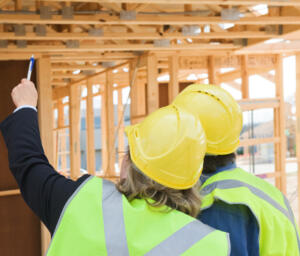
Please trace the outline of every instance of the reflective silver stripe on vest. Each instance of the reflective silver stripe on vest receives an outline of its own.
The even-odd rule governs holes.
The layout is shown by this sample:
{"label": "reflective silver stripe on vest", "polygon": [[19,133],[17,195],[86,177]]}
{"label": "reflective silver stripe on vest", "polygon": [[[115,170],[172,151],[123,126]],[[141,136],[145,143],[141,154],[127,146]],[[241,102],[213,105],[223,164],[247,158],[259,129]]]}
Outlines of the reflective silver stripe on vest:
{"label": "reflective silver stripe on vest", "polygon": [[163,256],[170,255],[174,256],[182,254],[206,236],[215,231],[214,229],[196,220],[189,223],[174,233],[155,247],[145,255],[148,256]]}
{"label": "reflective silver stripe on vest", "polygon": [[300,242],[299,235],[298,231],[296,227],[297,227],[295,222],[295,218],[292,210],[290,206],[289,202],[285,196],[284,197],[285,206],[287,207],[290,217],[295,228],[295,233],[296,231],[298,245],[299,251],[300,253]]}
{"label": "reflective silver stripe on vest", "polygon": [[[295,223],[293,213],[286,198],[284,196],[285,204],[288,210],[284,209],[281,205],[263,191],[251,185],[241,181],[235,180],[220,180],[222,181],[217,181],[210,184],[201,189],[201,196],[205,196],[211,193],[213,190],[218,189],[229,189],[233,188],[246,187],[255,195],[260,198],[264,200],[286,216],[291,222],[293,224],[295,231],[297,235],[298,244],[299,252],[300,250],[300,242],[298,232]],[[244,202],[240,202],[241,204],[245,204]],[[202,209],[203,210],[207,208]]]}
{"label": "reflective silver stripe on vest", "polygon": [[[128,256],[129,254],[127,243],[126,234],[123,211],[122,195],[118,192],[113,183],[103,180],[103,190],[102,192],[103,196],[102,203],[104,227],[106,244],[107,254],[109,256]],[[145,255],[150,256],[163,256],[170,255],[175,256],[183,253],[206,236],[215,231],[216,230],[204,224],[197,220],[196,220],[189,223],[174,233],[155,247]]]}
{"label": "reflective silver stripe on vest", "polygon": [[112,182],[103,179],[102,196],[102,204],[103,218],[105,237],[106,247],[108,256],[129,256],[129,250],[128,250],[124,218],[123,211],[122,194],[117,190]]}

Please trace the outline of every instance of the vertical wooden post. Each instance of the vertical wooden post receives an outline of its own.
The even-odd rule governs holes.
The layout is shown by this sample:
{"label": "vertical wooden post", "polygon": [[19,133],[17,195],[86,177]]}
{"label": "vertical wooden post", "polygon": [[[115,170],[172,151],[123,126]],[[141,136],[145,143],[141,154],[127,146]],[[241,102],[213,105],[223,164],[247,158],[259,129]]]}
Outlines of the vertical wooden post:
{"label": "vertical wooden post", "polygon": [[[58,149],[60,149],[61,155],[60,153],[61,165],[61,170],[62,170],[66,171],[67,167],[66,152],[66,130],[64,129],[58,131]],[[65,125],[64,106],[62,100],[60,100],[62,99],[58,100],[58,127],[64,127]],[[56,154],[58,155],[58,151]],[[59,157],[56,158],[59,159]]]}
{"label": "vertical wooden post", "polygon": [[214,56],[208,56],[208,60],[207,58],[208,64],[208,78],[209,84],[216,85],[217,85],[217,81],[215,67],[215,61]]}
{"label": "vertical wooden post", "polygon": [[106,96],[105,95],[106,85],[102,85],[102,89],[103,93],[101,97],[101,143],[102,141],[101,148],[102,168],[104,174],[106,174],[108,167],[108,151],[106,142],[107,136],[106,125],[107,127],[106,112],[107,112],[106,108],[106,104],[105,100]]}
{"label": "vertical wooden post", "polygon": [[86,128],[87,148],[87,169],[89,174],[95,175],[95,149],[94,128],[94,118],[93,97],[93,84],[91,79],[87,79],[87,90],[86,111],[86,122],[87,130]]}
{"label": "vertical wooden post", "polygon": [[65,132],[65,130],[63,129],[59,129],[62,128],[64,125],[64,107],[61,99],[60,98],[57,102],[57,113],[58,117],[57,126],[59,128],[56,133],[56,144],[55,161],[56,167],[58,170],[59,162],[59,155],[61,158],[62,161],[63,154],[58,154],[63,151],[62,148],[62,144],[63,135]]}
{"label": "vertical wooden post", "polygon": [[157,63],[157,59],[156,55],[152,54],[147,57],[147,113],[150,114],[154,111],[159,108],[159,91],[157,79],[158,74]]}
{"label": "vertical wooden post", "polygon": [[248,99],[249,97],[249,76],[247,64],[248,60],[248,56],[247,55],[243,55],[242,57],[241,55],[241,69],[242,87],[242,98],[244,99]]}
{"label": "vertical wooden post", "polygon": [[106,85],[104,89],[102,105],[103,107],[103,113],[102,120],[103,128],[102,126],[104,136],[102,138],[104,138],[102,148],[108,153],[102,155],[104,161],[105,165],[103,168],[105,176],[115,176],[115,153],[116,155],[114,141],[115,136],[114,117],[113,93],[113,74],[112,70],[106,71]]}
{"label": "vertical wooden post", "polygon": [[169,67],[170,81],[168,87],[168,89],[169,105],[179,93],[179,69],[178,56],[176,55],[171,55],[173,56],[169,57]]}
{"label": "vertical wooden post", "polygon": [[124,108],[122,100],[122,89],[119,89],[118,92],[118,159],[119,168],[120,170],[121,166],[125,153],[125,146],[124,129],[124,118],[123,111],[124,113]]}
{"label": "vertical wooden post", "polygon": [[276,57],[275,79],[276,83],[276,97],[280,98],[280,103],[279,108],[274,110],[274,120],[276,128],[274,130],[275,136],[280,138],[280,142],[275,144],[275,171],[280,173],[279,178],[276,178],[276,186],[286,195],[286,175],[285,171],[286,151],[286,147],[285,124],[285,105],[284,101],[283,82],[283,62],[282,57],[279,53]]}
{"label": "vertical wooden post", "polygon": [[137,60],[135,60],[130,63],[129,67],[129,71],[130,91],[130,96],[131,100],[130,109],[131,124],[135,124],[142,120],[145,116],[147,111],[146,108],[146,83],[145,79],[143,79],[139,78],[139,72],[137,64]]}
{"label": "vertical wooden post", "polygon": [[[58,170],[58,165],[59,153],[58,155],[59,149],[59,135],[60,133],[58,129],[52,131],[53,137],[53,153],[54,161],[53,159],[54,165],[53,167],[57,170]],[[55,128],[58,128],[58,124],[57,122],[57,127],[56,126],[55,114],[54,113],[55,107],[53,106],[53,108],[52,112],[53,116],[52,121],[53,119],[53,123],[52,127]],[[56,103],[57,107],[58,120],[59,122],[59,117],[58,104],[59,100],[57,101],[53,101],[52,104],[53,105]]]}
{"label": "vertical wooden post", "polygon": [[[139,111],[138,98],[138,88],[137,79],[134,79],[134,73],[138,71],[135,71],[137,63],[137,61],[135,60],[129,63],[129,80],[131,84],[130,85],[130,97],[131,101],[130,108],[131,124],[135,124],[136,123],[135,120],[138,115]],[[137,74],[136,75],[137,77]]]}
{"label": "vertical wooden post", "polygon": [[[296,54],[296,148],[297,164],[298,184],[297,182],[298,190],[298,209],[300,209],[300,53]],[[298,223],[300,223],[300,213],[298,213]]]}
{"label": "vertical wooden post", "polygon": [[80,147],[80,108],[81,90],[81,86],[77,85],[72,85],[74,86],[70,86],[69,101],[69,109],[70,131],[70,177],[73,179],[77,179],[80,175],[81,156]]}
{"label": "vertical wooden post", "polygon": [[[49,58],[40,58],[37,63],[37,76],[39,100],[38,106],[39,124],[42,142],[45,153],[50,163],[54,166],[53,138],[52,128],[53,130],[53,110],[51,80],[51,64]],[[42,255],[45,254],[50,243],[50,234],[45,226],[41,223],[41,235]]]}
{"label": "vertical wooden post", "polygon": [[22,0],[15,0],[15,10],[18,11],[22,10]]}

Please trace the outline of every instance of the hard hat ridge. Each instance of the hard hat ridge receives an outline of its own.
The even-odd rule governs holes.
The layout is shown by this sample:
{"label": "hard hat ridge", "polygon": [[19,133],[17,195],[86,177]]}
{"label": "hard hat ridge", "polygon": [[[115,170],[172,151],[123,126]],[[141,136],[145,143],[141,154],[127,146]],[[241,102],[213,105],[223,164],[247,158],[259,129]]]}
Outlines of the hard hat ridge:
{"label": "hard hat ridge", "polygon": [[145,175],[164,186],[176,189],[187,189],[193,186],[198,180],[201,174],[206,148],[206,138],[201,123],[195,115],[179,106],[174,105],[170,105],[154,112],[144,119],[141,123],[132,126],[126,127],[126,133],[128,137],[131,158],[133,162]]}

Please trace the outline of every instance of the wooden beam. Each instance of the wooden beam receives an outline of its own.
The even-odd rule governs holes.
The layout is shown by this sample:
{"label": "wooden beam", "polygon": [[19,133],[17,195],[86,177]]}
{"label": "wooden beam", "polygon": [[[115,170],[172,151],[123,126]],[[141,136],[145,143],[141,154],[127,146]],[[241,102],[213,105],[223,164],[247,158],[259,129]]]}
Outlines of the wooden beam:
{"label": "wooden beam", "polygon": [[248,65],[247,67],[248,60],[248,56],[246,55],[242,56],[241,57],[241,71],[242,85],[241,90],[242,88],[242,98],[244,99],[248,99],[249,97],[249,82]]}
{"label": "wooden beam", "polygon": [[20,0],[14,0],[15,2],[15,11],[19,11],[22,10],[22,2],[24,1]]}
{"label": "wooden beam", "polygon": [[272,137],[268,138],[256,138],[248,139],[244,139],[240,141],[240,146],[242,147],[246,147],[260,144],[273,143],[275,144],[280,142],[280,138],[278,137]]}
{"label": "wooden beam", "polygon": [[54,71],[59,71],[66,70],[70,71],[79,70],[89,70],[102,71],[105,69],[102,66],[98,65],[99,66],[94,66],[89,64],[81,65],[75,64],[69,65],[63,64],[52,64],[51,66],[51,70]]}
{"label": "wooden beam", "polygon": [[81,74],[76,75],[68,73],[52,73],[51,78],[53,79],[51,80],[56,79],[69,78],[76,79],[80,79],[85,77],[87,75],[79,75]]}
{"label": "wooden beam", "polygon": [[[60,63],[61,62],[68,62],[69,60],[76,61],[85,61],[83,60],[99,62],[104,61],[111,61],[126,60],[136,58],[136,55],[132,52],[109,52],[89,53],[81,53],[75,52],[77,53],[72,52],[74,53],[70,53],[58,54],[50,55],[51,61],[52,63],[56,62]],[[25,55],[29,57],[29,54]]]}
{"label": "wooden beam", "polygon": [[215,60],[214,56],[208,56],[208,65],[207,63],[208,69],[208,78],[209,84],[216,85],[217,83],[216,73],[215,66]]}
{"label": "wooden beam", "polygon": [[[237,50],[241,48],[240,46],[236,46],[230,43],[217,45],[213,44],[206,43],[184,44],[179,44],[167,46],[158,47],[153,44],[132,44],[99,44],[95,43],[93,44],[87,44],[81,45],[75,49],[77,53],[90,52],[94,52],[117,51],[156,51],[163,50],[167,51],[178,50],[212,50],[218,52],[226,50],[229,51]],[[0,48],[0,53],[20,53],[18,52],[24,53],[28,52],[33,53],[51,53],[55,52],[60,53],[74,52],[74,48],[67,48],[63,45],[54,45],[39,45],[37,48],[37,45],[29,45],[25,48],[19,48],[15,45],[10,45],[6,48]]]}
{"label": "wooden beam", "polygon": [[115,161],[116,155],[114,142],[115,142],[114,114],[113,95],[113,74],[112,70],[106,71],[106,83],[102,100],[103,105],[102,106],[103,110],[102,114],[102,128],[103,132],[102,143],[102,149],[104,154],[102,154],[103,164],[105,164],[103,167],[105,177],[106,176],[115,176]]}
{"label": "wooden beam", "polygon": [[168,87],[168,90],[169,104],[172,102],[179,93],[179,60],[177,55],[175,55],[170,57],[169,58],[169,71],[170,79]]}
{"label": "wooden beam", "polygon": [[53,90],[52,99],[53,101],[61,99],[67,96],[69,96],[70,90],[69,92],[69,87],[65,86],[67,87],[55,88]]}
{"label": "wooden beam", "polygon": [[270,82],[275,84],[275,76],[273,74],[267,73],[263,73],[258,75],[265,79],[269,81],[270,81]]}
{"label": "wooden beam", "polygon": [[[57,156],[60,156],[61,160],[61,166],[60,170],[62,170],[66,171],[67,169],[67,161],[66,154],[58,154],[60,152],[66,152],[66,135],[67,137],[66,129],[62,129],[57,131],[58,135],[58,148],[57,153],[56,151]],[[65,125],[65,120],[64,105],[62,99],[59,99],[58,102],[58,127],[64,127]],[[59,157],[58,157],[57,158],[57,162],[59,159]],[[58,162],[57,165],[58,167]]]}
{"label": "wooden beam", "polygon": [[139,111],[138,96],[138,86],[137,79],[134,78],[138,75],[135,73],[139,71],[135,70],[137,69],[137,60],[134,61],[129,64],[129,71],[130,89],[130,100],[131,98],[130,111],[131,123],[134,124],[135,124],[134,119],[133,121],[132,117],[138,115]]}
{"label": "wooden beam", "polygon": [[87,33],[79,32],[74,33],[66,32],[53,32],[49,33],[45,36],[39,36],[34,33],[27,33],[23,36],[18,36],[11,32],[0,32],[0,39],[13,40],[20,40],[41,41],[78,40],[82,41],[87,40],[96,40],[100,41],[105,40],[143,40],[166,39],[187,39],[187,38],[203,40],[204,39],[229,39],[252,38],[259,38],[263,39],[274,38],[280,37],[280,35],[271,35],[265,32],[257,31],[248,31],[246,32],[219,32],[201,33],[198,35],[184,35],[178,32],[166,33],[162,34],[155,32],[130,32],[126,33],[122,32],[104,32],[102,36],[92,36]]}
{"label": "wooden beam", "polygon": [[298,40],[294,41],[287,41],[278,43],[268,44],[262,43],[247,47],[236,51],[236,54],[264,54],[262,55],[269,54],[273,54],[288,53],[292,53],[300,51],[300,46]]}
{"label": "wooden beam", "polygon": [[94,117],[93,96],[93,84],[91,80],[87,80],[87,88],[86,109],[86,123],[87,127],[86,131],[87,143],[87,169],[89,174],[94,175],[95,175],[96,171],[95,160],[95,138],[94,134],[95,130],[94,125]]}
{"label": "wooden beam", "polygon": [[[221,0],[201,0],[201,4],[218,5],[247,5],[245,6],[252,5],[265,4],[275,6],[299,6],[300,4],[299,0],[288,0],[290,1],[282,0],[271,0],[273,1],[267,0],[225,0],[227,1]],[[149,4],[149,3],[154,4],[166,4],[170,5],[179,4],[179,5],[186,4],[199,4],[199,0],[183,0],[185,1],[179,0],[151,0],[153,1],[145,0],[126,0],[126,3],[130,3]],[[124,0],[102,0],[101,3],[120,3],[124,2]],[[64,1],[75,2],[82,2],[82,0],[63,0]],[[63,1],[62,0],[47,0],[47,2],[61,2]],[[99,0],[88,0],[88,2],[94,2],[99,3]]]}
{"label": "wooden beam", "polygon": [[118,159],[119,169],[121,169],[121,164],[122,166],[123,159],[126,153],[125,145],[124,126],[124,116],[126,105],[123,105],[122,98],[123,97],[122,93],[122,89],[121,89],[119,90],[118,91],[118,128]]}
{"label": "wooden beam", "polygon": [[[51,86],[50,67],[50,58],[40,58],[37,63],[37,80],[39,99],[38,107],[39,123],[41,138],[44,150],[47,157],[50,163],[55,166],[54,160],[53,149],[53,138],[52,127],[53,129],[52,98],[51,96],[52,92]],[[42,223],[41,225],[41,231],[42,255],[45,254],[50,243],[50,234],[46,228]]]}
{"label": "wooden beam", "polygon": [[19,189],[14,189],[16,190],[12,190],[0,191],[0,197],[6,196],[4,197],[9,196],[19,195],[21,194]]}
{"label": "wooden beam", "polygon": [[242,110],[243,111],[247,111],[259,109],[268,108],[279,108],[280,103],[280,99],[278,98],[273,99],[271,98],[265,98],[263,99],[243,99],[238,101],[239,104]]}
{"label": "wooden beam", "polygon": [[159,108],[159,91],[157,79],[158,74],[157,63],[157,57],[153,54],[148,56],[147,61],[147,113],[150,114],[154,111]]}
{"label": "wooden beam", "polygon": [[[298,192],[298,208],[300,205],[300,53],[299,53],[297,54],[296,55],[296,96],[295,94],[296,100],[296,150],[297,164],[298,184],[297,182]],[[300,214],[298,211],[298,218],[299,222],[297,223],[300,223]]]}
{"label": "wooden beam", "polygon": [[74,180],[76,180],[80,175],[81,160],[80,143],[80,110],[81,90],[81,86],[72,86],[70,87],[69,88],[70,92],[69,93],[69,111],[70,133],[70,177]]}
{"label": "wooden beam", "polygon": [[275,78],[276,82],[276,95],[280,100],[280,104],[279,108],[274,110],[274,121],[275,123],[274,136],[280,136],[280,143],[276,144],[275,149],[275,171],[280,173],[280,177],[275,180],[276,186],[286,195],[286,174],[285,170],[286,150],[285,122],[285,108],[283,88],[283,61],[281,55],[277,55]]}
{"label": "wooden beam", "polygon": [[[241,73],[240,69],[236,70],[223,73],[218,75],[218,79],[219,83],[224,83],[232,81],[236,79],[241,78]],[[273,69],[274,68],[259,68],[261,69],[253,68],[249,68],[248,71],[248,76],[263,73],[265,73]]]}
{"label": "wooden beam", "polygon": [[84,82],[88,79],[96,79],[98,80],[100,76],[101,76],[105,75],[108,71],[112,71],[116,69],[121,68],[128,65],[131,62],[129,61],[125,62],[124,62],[111,68],[107,68],[104,70],[91,75],[89,75],[82,79],[80,79],[76,81],[70,83],[69,86],[76,85],[80,84],[80,83]]}
{"label": "wooden beam", "polygon": [[[162,25],[166,24],[173,25],[209,25],[207,24],[216,25],[226,22],[220,17],[207,17],[195,16],[173,15],[155,15],[137,14],[136,19],[132,20],[122,20],[117,16],[113,16],[109,14],[101,13],[103,14],[85,15],[74,15],[72,19],[65,19],[60,15],[53,15],[51,19],[41,19],[39,14],[0,14],[0,23],[9,24],[59,24],[66,25],[70,24],[75,25]],[[230,20],[230,23],[238,25],[276,25],[280,24],[285,25],[300,25],[300,16],[261,16],[259,17],[244,17],[237,20]]]}

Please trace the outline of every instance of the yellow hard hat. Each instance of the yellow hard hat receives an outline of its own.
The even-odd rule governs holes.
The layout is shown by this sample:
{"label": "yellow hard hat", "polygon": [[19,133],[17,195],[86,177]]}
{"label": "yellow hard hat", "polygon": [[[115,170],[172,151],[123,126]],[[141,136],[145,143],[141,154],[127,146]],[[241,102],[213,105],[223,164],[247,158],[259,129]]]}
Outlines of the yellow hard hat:
{"label": "yellow hard hat", "polygon": [[187,189],[192,187],[198,180],[202,171],[204,157],[206,150],[206,140],[204,131],[198,118],[193,114],[177,106],[170,105],[154,112],[144,119],[141,123],[131,126],[126,127],[125,131],[128,138],[131,157],[132,161],[144,174],[158,183],[167,187],[177,189]]}
{"label": "yellow hard hat", "polygon": [[235,151],[239,144],[239,138],[242,127],[242,112],[238,104],[230,94],[219,86],[212,85],[194,84],[184,89],[174,100],[173,104],[182,107],[198,116],[205,131],[207,140],[207,154],[222,155],[229,154]]}

